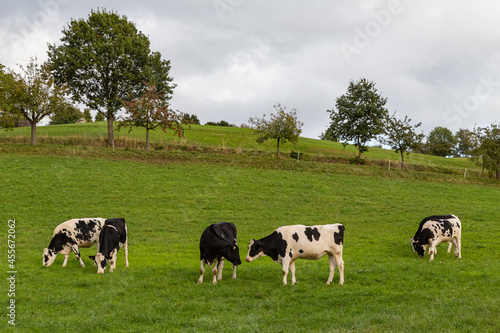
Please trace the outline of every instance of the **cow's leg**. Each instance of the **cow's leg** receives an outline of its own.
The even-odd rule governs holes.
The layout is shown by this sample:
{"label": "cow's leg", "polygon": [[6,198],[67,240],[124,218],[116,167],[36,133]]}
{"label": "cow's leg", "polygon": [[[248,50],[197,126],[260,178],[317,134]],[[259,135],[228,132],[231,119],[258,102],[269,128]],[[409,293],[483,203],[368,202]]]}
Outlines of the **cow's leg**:
{"label": "cow's leg", "polygon": [[339,281],[339,285],[343,285],[344,283],[344,263],[341,253],[336,260],[337,262],[337,266],[339,270],[339,274],[340,276]]}
{"label": "cow's leg", "polygon": [[460,239],[461,238],[457,237],[453,239],[454,243],[454,253],[455,257],[460,258],[461,258],[461,246]]}
{"label": "cow's leg", "polygon": [[[453,240],[450,242],[448,242],[448,246],[447,253],[450,253],[451,251],[452,245],[454,245],[454,241]],[[456,249],[456,244],[455,247]]]}
{"label": "cow's leg", "polygon": [[217,270],[219,263],[219,259],[215,257],[212,268],[213,280],[213,285],[216,285],[217,283],[216,274],[217,276]]}
{"label": "cow's leg", "polygon": [[125,259],[125,267],[129,267],[128,256],[128,239],[127,239],[123,247],[124,251]]}
{"label": "cow's leg", "polygon": [[296,282],[295,271],[295,261],[293,260],[291,260],[289,267],[292,277],[292,284],[293,286]]}
{"label": "cow's leg", "polygon": [[[328,258],[329,260],[329,268],[330,270],[328,279],[326,283],[327,284],[331,284],[333,280],[335,269],[337,265],[336,266],[336,261],[335,257],[331,254],[330,253]],[[340,268],[339,269],[340,271]]]}
{"label": "cow's leg", "polygon": [[288,259],[284,258],[282,264],[283,282],[282,280],[283,285],[286,285],[287,283],[287,276],[290,263]]}
{"label": "cow's leg", "polygon": [[114,249],[111,253],[110,268],[110,272],[113,272],[116,267],[117,255],[118,250],[116,249]]}
{"label": "cow's leg", "polygon": [[437,245],[435,241],[432,241],[429,247],[430,260],[431,262],[434,258],[434,256],[437,252]]}
{"label": "cow's leg", "polygon": [[202,259],[201,261],[200,276],[197,282],[197,284],[201,284],[203,281],[203,276],[205,272],[205,260]]}
{"label": "cow's leg", "polygon": [[64,259],[62,267],[66,267],[69,255],[71,252],[71,248],[66,246],[62,248],[64,249],[59,252],[64,255]]}
{"label": "cow's leg", "polygon": [[222,275],[224,264],[224,260],[222,257],[221,259],[218,266],[218,273],[217,280],[222,280]]}
{"label": "cow's leg", "polygon": [[232,278],[235,279],[236,277],[236,270],[237,266],[233,264],[233,271]]}
{"label": "cow's leg", "polygon": [[74,252],[77,259],[79,260],[81,267],[85,267],[85,265],[82,259],[81,258],[81,257],[78,246],[77,245],[73,245],[72,247],[72,251]]}

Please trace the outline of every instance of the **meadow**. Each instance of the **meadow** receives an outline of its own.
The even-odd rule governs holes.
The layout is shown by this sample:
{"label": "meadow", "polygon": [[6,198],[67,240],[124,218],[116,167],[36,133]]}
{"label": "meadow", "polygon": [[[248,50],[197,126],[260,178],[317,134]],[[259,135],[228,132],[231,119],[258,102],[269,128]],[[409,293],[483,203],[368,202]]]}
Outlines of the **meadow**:
{"label": "meadow", "polygon": [[[265,164],[231,163],[232,156],[200,160],[195,158],[153,159],[130,157],[134,150],[121,151],[123,159],[108,148],[77,148],[65,145],[32,147],[9,143],[0,145],[1,192],[0,209],[2,215],[4,240],[0,252],[7,257],[7,220],[16,220],[16,332],[84,331],[141,332],[199,332],[203,331],[272,332],[418,332],[422,331],[495,332],[500,331],[500,270],[498,237],[500,233],[499,187],[497,183],[467,183],[454,176],[410,177],[416,173],[388,173],[382,167],[345,165],[290,167],[287,161],[268,167],[273,158],[261,157]],[[207,225],[224,220],[237,224],[241,259],[245,257],[250,239],[264,237],[281,225],[341,223],[346,227],[344,249],[345,285],[338,285],[338,270],[331,285],[325,285],[328,274],[328,261],[326,257],[316,261],[297,261],[297,285],[281,286],[281,266],[266,257],[239,266],[236,280],[231,279],[230,263],[226,265],[223,280],[213,286],[207,270],[203,285],[195,285],[199,275],[199,237]],[[87,266],[82,269],[72,253],[66,268],[62,267],[63,258],[60,254],[51,267],[42,267],[42,249],[48,246],[54,226],[75,217],[125,217],[129,232],[129,268],[124,267],[123,251],[119,250],[117,269],[99,276],[88,255],[95,254],[95,248],[80,250]],[[462,220],[462,260],[446,253],[446,245],[440,245],[434,261],[418,259],[408,240],[415,232],[420,220],[431,214],[457,214]],[[2,282],[3,310],[6,314],[8,281]],[[1,331],[12,330],[4,314]],[[1,260],[3,272],[9,271],[6,260]]]}

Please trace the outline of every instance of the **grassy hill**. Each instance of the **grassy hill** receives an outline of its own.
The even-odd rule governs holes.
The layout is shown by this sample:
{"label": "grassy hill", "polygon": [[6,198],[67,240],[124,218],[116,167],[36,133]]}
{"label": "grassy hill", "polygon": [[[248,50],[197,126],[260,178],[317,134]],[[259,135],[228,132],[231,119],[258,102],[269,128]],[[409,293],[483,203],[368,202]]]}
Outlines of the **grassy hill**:
{"label": "grassy hill", "polygon": [[[181,151],[219,153],[232,155],[261,156],[271,157],[276,151],[276,144],[275,140],[269,140],[262,144],[256,142],[253,130],[243,128],[221,127],[202,125],[192,125],[185,133],[185,138],[180,138],[159,130],[150,132],[151,148],[157,151]],[[105,122],[97,123],[44,126],[37,128],[37,139],[39,143],[44,144],[90,146],[106,146],[107,126]],[[288,143],[280,147],[283,157],[290,157],[291,152],[298,152],[304,161],[335,163],[347,163],[357,155],[357,149],[351,145],[344,147],[341,143],[305,138],[300,138],[297,144]],[[463,175],[466,168],[468,174],[477,176],[481,171],[479,167],[465,158],[455,158],[451,159],[428,155],[413,153],[405,157],[406,165],[411,169],[424,170],[428,171],[437,166],[440,173],[445,167],[444,173],[454,173]],[[126,128],[115,132],[115,144],[117,148],[142,149],[145,145],[145,129],[137,128],[130,132]],[[363,157],[369,164],[382,166],[388,168],[390,162],[392,167],[398,167],[400,163],[400,156],[393,151],[376,147],[372,147]],[[29,143],[30,128],[17,128],[12,131],[0,131],[0,143]]]}

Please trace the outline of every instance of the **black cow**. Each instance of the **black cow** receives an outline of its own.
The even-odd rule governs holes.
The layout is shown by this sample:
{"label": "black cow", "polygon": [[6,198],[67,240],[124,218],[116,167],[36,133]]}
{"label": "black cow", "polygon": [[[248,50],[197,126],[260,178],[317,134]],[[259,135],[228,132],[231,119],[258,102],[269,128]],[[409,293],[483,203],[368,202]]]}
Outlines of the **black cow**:
{"label": "black cow", "polygon": [[110,273],[116,268],[117,254],[118,250],[122,247],[124,248],[125,258],[125,267],[129,267],[128,256],[128,247],[127,226],[124,218],[113,218],[111,219],[107,219],[100,233],[96,256],[89,256],[90,259],[94,260],[98,267],[97,274],[102,274],[107,266],[107,260],[110,260]]}
{"label": "black cow", "polygon": [[[235,225],[230,222],[220,222],[209,226],[208,226],[201,235],[199,247],[201,264],[200,275],[197,284],[201,284],[203,281],[203,277],[205,270],[205,264],[212,265],[213,281],[213,285],[217,284],[217,280],[221,280],[224,262],[225,258],[233,264],[233,272],[232,279],[236,278],[236,266],[241,265],[241,261],[239,253],[239,248],[237,244],[237,233]],[[219,269],[219,273],[216,279],[217,271]]]}
{"label": "black cow", "polygon": [[417,252],[420,258],[424,257],[426,251],[426,247],[429,246],[430,260],[433,260],[434,256],[437,252],[436,246],[441,242],[449,242],[447,253],[450,253],[452,244],[455,246],[454,253],[457,258],[461,258],[461,221],[456,215],[436,215],[425,218],[421,221],[417,230],[417,231],[411,241],[414,252]]}

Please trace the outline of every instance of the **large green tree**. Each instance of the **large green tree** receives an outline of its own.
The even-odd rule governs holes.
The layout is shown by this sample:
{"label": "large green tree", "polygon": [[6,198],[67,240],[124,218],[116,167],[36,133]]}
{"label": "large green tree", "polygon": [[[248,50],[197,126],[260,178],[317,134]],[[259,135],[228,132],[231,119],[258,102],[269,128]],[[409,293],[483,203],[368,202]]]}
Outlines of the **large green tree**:
{"label": "large green tree", "polygon": [[375,138],[384,131],[384,120],[387,116],[388,112],[385,106],[387,99],[382,96],[375,87],[374,83],[363,78],[355,82],[350,80],[346,95],[342,95],[336,99],[335,109],[327,110],[330,114],[331,122],[330,126],[325,133],[324,138],[344,141],[344,146],[353,141],[359,152],[358,158],[361,158],[361,154],[368,150],[366,143]]}
{"label": "large green tree", "polygon": [[162,91],[170,98],[174,88],[173,79],[169,76],[170,62],[162,59],[160,52],[151,52],[149,38],[137,29],[134,23],[129,21],[126,16],[122,16],[115,12],[109,12],[104,9],[92,10],[87,20],[82,19],[72,20],[62,32],[61,45],[49,45],[49,60],[50,70],[56,81],[67,86],[74,100],[84,104],[92,110],[96,110],[105,116],[108,122],[108,146],[114,146],[113,122],[117,113],[122,107],[122,100],[139,97],[143,94],[146,89],[145,82],[154,82],[157,88]]}
{"label": "large green tree", "polygon": [[386,117],[385,136],[382,140],[385,144],[389,145],[396,153],[400,152],[402,165],[404,167],[404,153],[409,154],[411,150],[417,148],[422,142],[424,135],[421,133],[417,134],[415,130],[421,126],[421,122],[411,126],[411,119],[407,116],[402,120],[396,118],[396,112],[391,116]]}
{"label": "large green tree", "polygon": [[298,120],[296,109],[293,109],[289,112],[286,111],[286,106],[283,106],[279,103],[273,106],[276,112],[270,115],[270,120],[266,119],[265,113],[262,118],[255,118],[251,117],[249,120],[250,125],[255,131],[258,136],[256,142],[261,143],[269,139],[273,139],[277,141],[277,157],[280,158],[280,143],[284,144],[289,141],[293,143],[297,143],[303,123]]}
{"label": "large green tree", "polygon": [[430,153],[434,155],[439,156],[445,157],[453,154],[454,149],[456,142],[455,136],[453,135],[452,131],[445,127],[438,126],[433,129],[428,135],[426,144]]}
{"label": "large green tree", "polygon": [[31,144],[36,144],[36,127],[41,120],[50,115],[65,102],[62,89],[58,86],[54,84],[53,79],[49,77],[45,71],[43,66],[38,63],[36,58],[31,58],[27,66],[19,65],[21,72],[17,73],[13,71],[7,74],[3,73],[1,79],[0,89],[2,112],[1,118],[4,126],[11,127],[15,125],[14,122],[22,118],[26,119],[29,123],[31,127]]}

